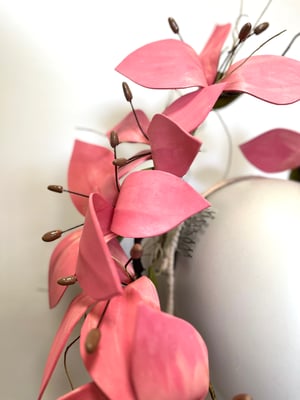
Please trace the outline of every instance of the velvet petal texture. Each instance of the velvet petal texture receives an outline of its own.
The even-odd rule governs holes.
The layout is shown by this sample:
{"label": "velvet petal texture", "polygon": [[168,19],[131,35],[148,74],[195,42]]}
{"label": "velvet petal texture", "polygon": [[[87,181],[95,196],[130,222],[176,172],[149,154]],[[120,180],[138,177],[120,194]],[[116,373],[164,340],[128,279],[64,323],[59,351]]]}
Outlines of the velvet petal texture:
{"label": "velvet petal texture", "polygon": [[139,171],[131,173],[124,181],[117,201],[111,227],[111,231],[118,235],[125,237],[150,237],[162,234],[172,229],[189,217],[208,207],[210,204],[186,182],[182,179],[172,174],[163,171],[153,170]]}
{"label": "velvet petal texture", "polygon": [[240,145],[240,148],[245,157],[256,167],[261,170],[270,173],[283,171],[296,168],[300,165],[300,133],[288,129],[280,128],[276,128],[268,131]]}
{"label": "velvet petal texture", "polygon": [[156,290],[152,282],[147,277],[142,277],[132,283],[125,288],[122,295],[111,299],[104,316],[99,327],[101,336],[100,341],[96,349],[92,354],[88,354],[85,349],[85,343],[86,337],[89,331],[97,326],[102,312],[101,304],[94,307],[85,320],[81,329],[80,348],[82,359],[89,373],[94,381],[110,400],[131,400],[135,398],[131,382],[129,363],[132,353],[135,349],[135,345],[133,341],[137,308],[140,303],[145,303],[152,307],[159,309],[159,302]]}
{"label": "velvet petal texture", "polygon": [[[114,167],[112,163],[114,158],[112,151],[104,147],[78,140],[76,140],[73,149],[69,165],[68,176],[68,186],[70,190],[84,194],[88,196],[93,192],[99,192],[108,201],[112,202],[115,200],[117,193],[115,183]],[[88,205],[88,199],[77,195],[71,195],[71,198],[75,206],[81,214],[85,215]]]}
{"label": "velvet petal texture", "polygon": [[122,289],[116,266],[106,242],[104,234],[110,234],[110,223],[113,213],[113,207],[105,201],[99,193],[92,193],[89,199],[89,205],[80,242],[76,274],[79,283],[84,292],[95,299],[104,300],[121,293]]}
{"label": "velvet petal texture", "polygon": [[94,382],[89,383],[79,387],[64,395],[58,398],[57,400],[109,400],[100,390]]}
{"label": "velvet petal texture", "polygon": [[[112,129],[106,133],[107,137],[110,138],[110,133],[114,130],[118,135],[119,141],[122,142],[145,143],[148,143],[148,141],[142,133],[137,123],[134,113],[130,112],[116,125]],[[148,128],[149,124],[149,120],[145,113],[141,110],[135,110],[136,116],[144,132],[146,132]]]}
{"label": "velvet petal texture", "polygon": [[63,277],[74,275],[76,271],[76,267],[78,254],[79,242],[81,235],[83,229],[80,229],[70,233],[58,243],[53,252],[50,259],[48,275],[48,282],[49,304],[50,308],[55,307],[63,295],[68,286],[58,285],[57,280]]}
{"label": "velvet petal texture", "polygon": [[300,62],[283,56],[261,55],[259,56],[253,56],[246,60],[242,60],[232,65],[221,82],[226,82],[226,86],[225,90],[230,91],[235,91],[247,93],[254,96],[271,103],[278,104],[289,104],[300,100]]}
{"label": "velvet petal texture", "polygon": [[39,393],[38,400],[41,399],[50,379],[55,367],[62,352],[75,326],[86,311],[89,307],[93,304],[94,300],[83,294],[76,296],[70,304],[65,314],[52,344],[46,364]]}
{"label": "velvet petal texture", "polygon": [[151,123],[147,132],[149,137],[154,165],[155,169],[166,171],[178,176],[182,176],[185,175],[194,159],[198,153],[201,145],[201,142],[187,132],[183,130],[169,118],[161,114],[156,114],[151,121]]}
{"label": "velvet petal texture", "polygon": [[131,377],[135,391],[137,400],[152,400],[155,392],[155,400],[178,400],[205,399],[208,392],[209,381],[208,358],[207,348],[203,340],[195,328],[187,322],[171,315],[141,304],[138,309],[134,337],[134,350],[131,357]]}

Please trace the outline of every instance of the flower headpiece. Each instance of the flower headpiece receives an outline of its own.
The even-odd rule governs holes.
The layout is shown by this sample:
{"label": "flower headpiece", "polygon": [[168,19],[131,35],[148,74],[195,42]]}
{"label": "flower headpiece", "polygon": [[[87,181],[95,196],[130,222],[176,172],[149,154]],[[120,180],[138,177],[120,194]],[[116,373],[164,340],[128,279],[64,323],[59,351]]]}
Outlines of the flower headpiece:
{"label": "flower headpiece", "polygon": [[[160,237],[166,243],[172,232],[174,238],[186,220],[205,211],[209,211],[210,203],[188,183],[185,177],[201,148],[201,143],[195,132],[213,109],[224,107],[237,99],[242,92],[274,104],[289,104],[300,100],[300,62],[282,55],[257,55],[253,53],[246,58],[236,61],[236,56],[240,48],[251,36],[260,35],[268,28],[268,23],[246,24],[240,29],[229,51],[222,51],[231,28],[230,24],[216,26],[203,49],[199,54],[183,41],[177,24],[173,18],[169,18],[169,24],[179,39],[166,39],[147,44],[128,55],[116,68],[118,72],[139,85],[154,89],[174,89],[177,97],[172,103],[149,118],[142,110],[135,110],[132,105],[132,94],[128,84],[123,82],[123,93],[133,110],[107,132],[107,146],[100,146],[76,140],[71,157],[68,172],[68,190],[58,185],[49,185],[49,189],[56,192],[69,192],[74,205],[84,218],[83,224],[72,231],[53,230],[43,235],[43,241],[52,241],[66,234],[54,249],[49,266],[49,303],[51,308],[55,307],[69,286],[78,283],[82,291],[70,303],[54,339],[46,365],[38,398],[41,399],[62,352],[68,350],[67,342],[76,324],[83,318],[79,339],[81,358],[92,380],[75,389],[68,373],[72,390],[59,399],[76,399],[145,400],[149,399],[182,400],[204,399],[208,393],[215,398],[213,389],[209,382],[209,357],[205,343],[195,328],[186,321],[162,310],[151,272],[144,267],[142,257],[145,238]],[[272,172],[300,167],[300,134],[286,129],[275,129],[241,146],[242,153],[255,165],[266,171]],[[125,158],[119,156],[119,146],[125,142],[143,144],[143,149]],[[131,238],[133,243],[129,255],[122,243],[122,238]],[[250,399],[245,395],[240,395],[240,399]]]}

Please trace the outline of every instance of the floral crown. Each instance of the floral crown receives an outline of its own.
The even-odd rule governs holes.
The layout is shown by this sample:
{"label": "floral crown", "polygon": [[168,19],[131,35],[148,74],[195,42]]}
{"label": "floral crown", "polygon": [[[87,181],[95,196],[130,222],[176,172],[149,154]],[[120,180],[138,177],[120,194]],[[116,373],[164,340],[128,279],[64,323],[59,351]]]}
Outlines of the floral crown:
{"label": "floral crown", "polygon": [[[209,201],[189,184],[185,176],[201,150],[201,142],[196,132],[211,111],[225,107],[233,103],[244,93],[263,101],[280,105],[295,103],[300,99],[300,62],[286,56],[288,49],[281,55],[257,55],[256,52],[277,35],[267,39],[247,58],[236,60],[239,50],[252,37],[263,36],[270,24],[258,21],[253,27],[249,22],[237,29],[228,24],[215,26],[202,51],[198,53],[183,40],[178,26],[174,18],[169,18],[169,25],[177,37],[152,42],[132,52],[116,67],[116,71],[131,81],[146,88],[174,91],[175,100],[149,119],[145,112],[133,107],[133,95],[127,82],[122,83],[125,98],[132,110],[107,133],[107,146],[99,146],[76,139],[68,168],[68,190],[59,185],[50,185],[48,189],[57,193],[68,192],[74,205],[85,220],[82,224],[71,229],[49,231],[41,238],[47,242],[61,238],[51,256],[49,268],[49,308],[56,306],[69,286],[76,284],[80,287],[80,293],[74,296],[55,335],[46,364],[38,397],[42,398],[60,356],[64,352],[65,370],[72,389],[59,400],[76,399],[144,400],[149,399],[182,400],[205,399],[209,392],[212,399],[216,398],[209,376],[209,355],[204,341],[197,330],[188,322],[174,315],[174,304],[171,296],[167,309],[162,312],[154,277],[167,260],[170,269],[174,270],[174,258],[181,233],[190,219],[197,218],[193,230],[200,229],[202,215],[212,215]],[[299,177],[300,153],[300,133],[287,129],[279,128],[270,130],[240,146],[242,153],[254,165],[264,171],[271,172],[291,170],[291,178]],[[68,348],[78,339],[80,343],[80,355],[92,380],[75,389],[66,364]],[[146,267],[142,256],[148,241],[157,238],[151,264]],[[118,155],[122,143],[139,143],[143,148],[126,157]],[[72,332],[81,321],[80,335],[68,345]],[[229,50],[224,50],[225,41],[233,29],[233,42]],[[132,246],[129,253],[123,245],[123,238],[131,238]],[[236,399],[251,399],[247,394],[239,394]]]}

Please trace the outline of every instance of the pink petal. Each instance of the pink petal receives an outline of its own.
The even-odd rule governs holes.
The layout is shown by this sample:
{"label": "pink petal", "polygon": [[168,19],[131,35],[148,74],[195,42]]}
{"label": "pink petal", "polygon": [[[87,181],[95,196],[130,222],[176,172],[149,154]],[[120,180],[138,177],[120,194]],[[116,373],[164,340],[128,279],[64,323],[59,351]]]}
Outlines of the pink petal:
{"label": "pink petal", "polygon": [[55,248],[51,256],[49,266],[48,280],[49,292],[49,304],[50,308],[55,307],[63,295],[68,286],[57,285],[57,280],[63,277],[74,275],[76,270],[77,256],[78,258],[79,241],[81,236],[82,228],[69,234],[61,240]]}
{"label": "pink petal", "polygon": [[136,346],[133,342],[137,305],[144,301],[151,306],[158,308],[159,304],[158,296],[155,288],[151,281],[146,277],[142,277],[130,284],[126,287],[122,296],[114,297],[110,302],[99,328],[101,335],[100,341],[94,353],[90,354],[87,353],[84,346],[86,337],[89,331],[97,326],[100,317],[103,311],[103,303],[94,307],[92,311],[88,314],[84,322],[81,330],[80,349],[83,361],[88,371],[97,385],[99,386],[109,399],[114,399],[131,400],[135,398],[132,388],[129,373],[129,360]]}
{"label": "pink petal", "polygon": [[151,121],[148,131],[152,153],[153,160],[155,169],[161,170],[172,173],[177,176],[181,176],[185,175],[194,159],[198,153],[201,145],[199,140],[183,130],[169,118],[161,114],[156,114]]}
{"label": "pink petal", "polygon": [[94,302],[94,300],[82,294],[81,294],[74,298],[66,312],[58,330],[53,341],[46,364],[39,393],[38,400],[40,400],[45,390],[60,356],[65,346],[67,341],[75,326],[80,319],[84,314],[89,306]]}
{"label": "pink petal", "polygon": [[[68,175],[68,180],[69,190],[88,195],[93,192],[98,192],[102,194],[104,198],[112,203],[114,202],[117,194],[114,177],[114,167],[112,163],[114,157],[112,151],[100,146],[76,140],[74,146],[69,166]],[[88,202],[86,198],[74,195],[70,196],[77,210],[84,215],[86,211]]]}
{"label": "pink petal", "polygon": [[199,59],[201,62],[208,84],[210,85],[214,82],[217,73],[220,55],[225,41],[228,35],[231,28],[231,24],[224,25],[217,25],[211,35],[204,48],[200,54]]}
{"label": "pink petal", "polygon": [[108,299],[113,296],[120,294],[122,292],[122,288],[116,268],[110,252],[105,240],[103,232],[100,225],[99,220],[105,225],[109,225],[113,209],[108,204],[104,202],[102,197],[99,194],[95,193],[90,196],[88,209],[80,242],[78,260],[76,274],[79,283],[84,292],[95,299],[102,300]]}
{"label": "pink petal", "polygon": [[187,94],[174,101],[171,105],[166,108],[163,114],[169,117],[186,131],[191,132],[199,126],[205,119],[211,110],[224,89],[225,85],[224,83],[219,83]]}
{"label": "pink petal", "polygon": [[280,104],[289,104],[300,100],[300,62],[283,56],[262,55],[260,56],[253,56],[245,62],[242,60],[232,65],[222,82],[226,82],[226,91],[233,91],[244,92],[271,103]]}
{"label": "pink petal", "polygon": [[209,382],[208,355],[205,343],[195,328],[186,321],[152,308],[141,303],[138,309],[134,340],[135,350],[132,354],[131,372],[137,400],[153,400],[153,393],[155,393],[155,400],[188,400],[195,399],[204,400],[208,392]]}
{"label": "pink petal", "polygon": [[300,166],[300,134],[291,130],[278,128],[276,129],[270,130],[240,145],[240,148],[245,157],[255,166],[261,170],[267,172],[279,172],[295,168]]}
{"label": "pink petal", "polygon": [[146,170],[131,173],[124,181],[116,204],[115,211],[111,227],[112,232],[124,237],[150,237],[162,234],[168,231],[176,226],[192,215],[200,211],[209,206],[208,202],[188,184],[180,178],[167,172],[156,170]]}
{"label": "pink petal", "polygon": [[[120,143],[121,142],[147,143],[149,142],[141,132],[133,112],[130,112],[121,122],[116,125],[106,134],[109,139],[111,131],[115,131],[118,135]],[[141,110],[135,110],[136,115],[140,125],[141,125],[144,132],[147,132],[148,127],[149,123],[149,120],[145,113]]]}
{"label": "pink petal", "polygon": [[206,79],[201,64],[195,51],[187,44],[179,40],[167,39],[153,42],[142,47],[133,52],[124,59],[116,68],[117,71],[136,83],[149,88],[166,89],[184,88],[201,86],[202,87],[207,85]]}
{"label": "pink petal", "polygon": [[58,398],[57,400],[108,400],[108,399],[100,390],[95,384],[93,381],[89,383],[79,387],[72,391]]}

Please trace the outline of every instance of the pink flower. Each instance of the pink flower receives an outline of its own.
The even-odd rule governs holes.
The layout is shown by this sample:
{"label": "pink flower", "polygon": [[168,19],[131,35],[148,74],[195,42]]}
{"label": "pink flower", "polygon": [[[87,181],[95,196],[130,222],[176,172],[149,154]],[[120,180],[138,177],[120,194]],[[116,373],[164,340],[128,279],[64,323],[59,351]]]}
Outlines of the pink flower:
{"label": "pink flower", "polygon": [[299,81],[300,69],[300,62],[283,56],[263,55],[252,56],[234,63],[224,74],[221,78],[216,81],[221,50],[230,30],[230,25],[217,25],[201,53],[199,55],[187,44],[178,40],[170,39],[157,41],[146,45],[129,54],[115,69],[136,83],[149,88],[162,89],[168,89],[199,88],[179,98],[165,110],[164,114],[169,116],[177,123],[188,131],[192,131],[202,123],[215,104],[220,95],[228,92],[247,93],[268,102],[276,104],[289,104],[300,100],[300,85]]}
{"label": "pink flower", "polygon": [[[93,381],[65,395],[60,399],[79,399],[81,395],[92,399],[129,400],[142,400],[153,399],[153,392],[156,400],[179,400],[204,399],[208,391],[209,377],[207,351],[204,341],[199,334],[190,324],[183,320],[160,311],[158,297],[155,287],[147,277],[142,277],[125,287],[121,295],[111,299],[108,305],[102,301],[93,306],[93,300],[84,295],[77,296],[70,305],[54,339],[46,365],[38,399],[41,399],[62,351],[75,325],[86,311],[92,307],[83,323],[80,336],[80,350],[83,361]],[[89,332],[97,327],[99,328],[100,340],[93,352],[88,353],[86,349],[86,343]]]}
{"label": "pink flower", "polygon": [[283,171],[296,168],[300,166],[300,134],[292,130],[281,128],[276,128],[268,131],[240,145],[240,148],[245,157],[256,167],[261,170],[270,173]]}

